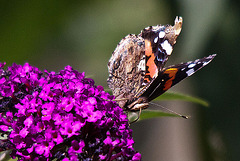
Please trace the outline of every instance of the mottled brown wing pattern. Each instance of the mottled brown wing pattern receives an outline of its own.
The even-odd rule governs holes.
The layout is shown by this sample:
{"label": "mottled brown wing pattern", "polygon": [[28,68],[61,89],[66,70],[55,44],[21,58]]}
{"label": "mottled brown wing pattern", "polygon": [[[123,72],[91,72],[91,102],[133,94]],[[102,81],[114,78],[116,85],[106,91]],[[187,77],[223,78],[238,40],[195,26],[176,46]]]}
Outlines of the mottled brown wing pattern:
{"label": "mottled brown wing pattern", "polygon": [[119,99],[125,98],[129,100],[117,101],[120,107],[124,107],[127,102],[127,101],[133,99],[135,95],[140,89],[143,83],[144,77],[146,72],[145,71],[145,58],[144,39],[135,35],[129,35],[124,38],[121,41],[118,45],[115,50],[112,54],[112,56],[109,61],[108,66],[109,73],[109,77],[107,81],[109,88],[113,91],[113,95],[118,99]]}

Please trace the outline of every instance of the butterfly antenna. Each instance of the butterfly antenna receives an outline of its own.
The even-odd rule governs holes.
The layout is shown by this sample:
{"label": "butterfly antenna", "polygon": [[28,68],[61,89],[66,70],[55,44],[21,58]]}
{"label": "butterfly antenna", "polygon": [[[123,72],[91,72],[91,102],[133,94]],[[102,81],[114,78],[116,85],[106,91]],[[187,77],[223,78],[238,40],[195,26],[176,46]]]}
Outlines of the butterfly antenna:
{"label": "butterfly antenna", "polygon": [[183,118],[188,119],[189,117],[190,116],[186,116],[178,113],[163,106],[152,102],[149,102],[150,104],[160,107],[165,110],[177,115]]}

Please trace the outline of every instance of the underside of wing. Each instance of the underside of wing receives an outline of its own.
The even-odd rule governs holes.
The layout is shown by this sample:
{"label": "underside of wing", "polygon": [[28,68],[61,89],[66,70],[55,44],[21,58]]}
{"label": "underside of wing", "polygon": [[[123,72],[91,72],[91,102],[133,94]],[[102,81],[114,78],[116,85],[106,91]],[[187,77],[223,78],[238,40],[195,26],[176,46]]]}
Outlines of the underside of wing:
{"label": "underside of wing", "polygon": [[[134,96],[142,85],[145,74],[145,60],[144,41],[142,38],[135,35],[129,35],[124,38],[121,41],[116,48],[114,52],[113,52],[108,64],[109,77],[107,81],[109,87],[112,91],[114,96],[118,99],[130,99],[134,97]],[[118,102],[119,106],[123,107],[125,105],[127,101],[125,100],[124,101],[120,101]]]}
{"label": "underside of wing", "polygon": [[158,76],[159,72],[163,70],[162,69],[167,61],[173,50],[173,48],[176,42],[176,40],[180,33],[182,28],[182,18],[180,17],[176,17],[174,26],[169,25],[165,25],[151,26],[144,29],[139,35],[140,36],[144,39],[145,45],[146,66],[146,74],[144,79],[144,83],[147,84],[149,83]]}
{"label": "underside of wing", "polygon": [[157,78],[152,81],[152,82],[146,90],[142,95],[148,99],[149,102],[159,96],[165,92],[170,88],[184,79],[190,76],[200,69],[208,64],[216,55],[217,54],[213,54],[213,55],[192,61],[185,63],[180,64],[171,66],[164,69]]}

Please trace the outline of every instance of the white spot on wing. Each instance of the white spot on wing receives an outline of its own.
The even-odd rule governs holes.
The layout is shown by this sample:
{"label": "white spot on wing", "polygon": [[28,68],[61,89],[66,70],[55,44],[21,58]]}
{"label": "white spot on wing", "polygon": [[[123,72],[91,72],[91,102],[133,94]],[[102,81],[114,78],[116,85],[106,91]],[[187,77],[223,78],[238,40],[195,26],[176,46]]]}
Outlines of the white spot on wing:
{"label": "white spot on wing", "polygon": [[165,32],[164,31],[160,31],[159,34],[159,38],[163,38],[165,36]]}
{"label": "white spot on wing", "polygon": [[197,64],[194,63],[192,63],[188,65],[188,68],[192,68]]}
{"label": "white spot on wing", "polygon": [[182,68],[181,71],[185,70],[185,68]]}
{"label": "white spot on wing", "polygon": [[170,43],[166,40],[161,44],[161,45],[164,50],[166,51],[167,55],[171,55],[173,49]]}
{"label": "white spot on wing", "polygon": [[154,40],[154,43],[157,43],[158,39],[158,38],[157,36]]}
{"label": "white spot on wing", "polygon": [[146,71],[146,68],[145,59],[141,59],[138,65],[138,71]]}
{"label": "white spot on wing", "polygon": [[191,69],[186,72],[188,76],[190,76],[194,73],[194,69]]}

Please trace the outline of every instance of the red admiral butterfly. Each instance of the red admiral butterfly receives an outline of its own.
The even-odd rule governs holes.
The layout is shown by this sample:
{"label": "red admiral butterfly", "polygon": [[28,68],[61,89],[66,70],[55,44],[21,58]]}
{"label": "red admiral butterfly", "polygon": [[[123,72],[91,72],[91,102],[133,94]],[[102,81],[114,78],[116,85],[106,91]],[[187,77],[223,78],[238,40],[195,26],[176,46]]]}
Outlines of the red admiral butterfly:
{"label": "red admiral butterfly", "polygon": [[146,27],[139,35],[131,34],[122,39],[112,54],[108,64],[109,76],[107,82],[114,95],[118,101],[119,106],[128,111],[137,111],[149,107],[149,102],[162,94],[170,88],[185,78],[190,76],[200,69],[208,64],[216,55],[213,55],[192,61],[164,68],[165,64],[172,52],[174,44],[181,31],[182,25],[182,17],[176,17],[174,26],[168,25],[162,26],[162,25]]}

